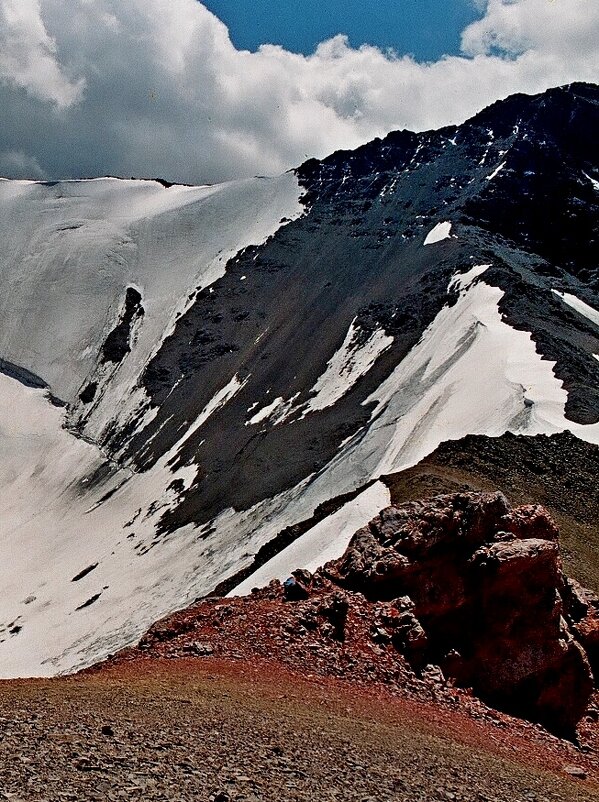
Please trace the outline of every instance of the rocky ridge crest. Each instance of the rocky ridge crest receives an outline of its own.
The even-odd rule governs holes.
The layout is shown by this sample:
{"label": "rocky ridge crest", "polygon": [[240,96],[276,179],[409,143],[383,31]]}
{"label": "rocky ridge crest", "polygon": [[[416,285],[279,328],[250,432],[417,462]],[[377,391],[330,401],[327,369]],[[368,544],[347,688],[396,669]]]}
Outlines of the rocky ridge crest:
{"label": "rocky ridge crest", "polygon": [[459,685],[469,687],[492,704],[538,721],[562,733],[574,727],[586,709],[593,687],[593,662],[597,669],[598,617],[599,599],[563,574],[557,528],[543,507],[533,505],[511,508],[503,495],[463,493],[387,508],[365,528],[356,533],[343,558],[324,567],[323,574],[331,581],[352,592],[359,592],[376,604],[387,604],[381,637],[390,637],[394,645],[417,668],[432,662]]}
{"label": "rocky ridge crest", "polygon": [[572,737],[591,700],[599,667],[599,598],[563,574],[557,527],[541,505],[512,508],[502,493],[458,493],[386,508],[369,525],[355,533],[344,555],[312,573],[298,569],[283,583],[276,581],[244,598],[207,599],[154,625],[135,649],[122,653],[117,659],[146,656],[230,656],[237,658],[265,657],[301,667],[302,671],[383,682],[408,691],[426,685],[457,696],[467,689],[492,706],[542,724],[559,735]]}

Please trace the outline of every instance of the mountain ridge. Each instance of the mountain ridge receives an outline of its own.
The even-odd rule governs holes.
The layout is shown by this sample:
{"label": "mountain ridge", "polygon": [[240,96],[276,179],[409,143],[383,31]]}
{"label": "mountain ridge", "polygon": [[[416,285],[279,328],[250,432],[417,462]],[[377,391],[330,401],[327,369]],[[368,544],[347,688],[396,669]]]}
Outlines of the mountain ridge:
{"label": "mountain ridge", "polygon": [[[284,530],[310,518],[317,507],[417,462],[444,441],[470,435],[549,434],[567,429],[592,442],[599,440],[599,330],[596,323],[597,275],[588,255],[597,240],[597,145],[584,132],[597,117],[597,86],[576,86],[525,99],[518,97],[481,112],[483,122],[424,134],[397,133],[346,156],[337,154],[279,177],[208,187],[165,186],[154,181],[0,182],[1,278],[6,289],[1,305],[0,358],[37,377],[48,387],[30,388],[0,373],[5,458],[3,467],[5,544],[21,580],[6,574],[6,632],[21,627],[0,645],[0,671],[50,673],[86,664],[136,638],[156,618],[207,592],[252,562],[254,554]],[[564,142],[558,161],[544,129],[515,130],[514,109],[538,106]],[[49,407],[48,393],[64,400],[67,408]],[[74,586],[70,579],[91,565],[97,566]],[[15,408],[22,410],[23,430],[15,430]],[[357,497],[354,509],[377,513]],[[377,486],[369,499],[383,499],[384,488]],[[498,130],[490,136],[486,120],[493,118]],[[26,557],[31,549],[39,559],[36,567]]]}

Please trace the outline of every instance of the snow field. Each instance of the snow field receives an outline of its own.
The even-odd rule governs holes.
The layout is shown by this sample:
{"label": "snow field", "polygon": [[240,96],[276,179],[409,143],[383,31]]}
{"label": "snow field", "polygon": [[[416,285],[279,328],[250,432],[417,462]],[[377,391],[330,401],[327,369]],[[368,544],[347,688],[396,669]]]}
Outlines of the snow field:
{"label": "snow field", "polygon": [[[330,464],[287,491],[243,511],[229,509],[204,526],[189,525],[167,535],[160,531],[161,516],[175,506],[197,476],[195,463],[171,470],[183,446],[242,389],[247,378],[222,376],[222,386],[172,448],[148,472],[137,474],[112,466],[100,486],[90,480],[107,462],[97,448],[67,431],[64,410],[51,405],[45,390],[33,390],[0,373],[0,579],[3,594],[0,624],[0,676],[49,675],[88,665],[134,640],[158,618],[212,590],[220,582],[252,563],[255,552],[287,526],[311,518],[318,504],[416,463],[443,441],[470,434],[551,433],[567,429],[590,442],[599,442],[599,425],[576,425],[565,418],[566,393],[550,362],[541,358],[530,335],[507,326],[498,310],[503,291],[481,280],[489,265],[477,265],[453,277],[448,289],[460,292],[456,303],[442,309],[411,351],[364,403],[374,405],[369,422],[345,442]],[[164,188],[154,182],[123,182],[112,179],[60,183],[52,187],[32,182],[0,182],[0,236],[5,244],[0,259],[0,278],[6,290],[1,299],[0,356],[41,376],[56,395],[71,401],[98,368],[97,357],[104,338],[113,327],[128,285],[139,288],[145,313],[130,354],[117,369],[106,373],[98,401],[82,412],[87,437],[96,437],[115,417],[121,422],[140,417],[139,431],[157,415],[137,383],[139,375],[189,304],[191,292],[222,277],[227,259],[243,247],[260,242],[276,231],[282,218],[292,219],[303,212],[296,178],[290,173],[280,179],[251,181],[216,187]],[[248,425],[277,425],[295,414],[315,414],[339,402],[393,343],[382,329],[363,333],[355,319],[302,406],[282,397],[250,407]],[[333,515],[315,526],[236,589],[235,594],[299,567],[311,568],[341,554],[351,535],[390,502],[384,483],[377,481]],[[564,303],[598,326],[599,312],[573,295],[556,292]],[[437,223],[424,240],[427,246],[451,236],[451,222]],[[30,309],[40,310],[34,321]]]}
{"label": "snow field", "polygon": [[359,529],[367,525],[381,510],[390,505],[391,499],[389,489],[379,480],[343,506],[336,512],[314,526],[240,584],[229,595],[239,596],[249,594],[253,587],[263,587],[275,578],[283,582],[296,568],[301,567],[312,572],[327,562],[342,556],[354,533]]}

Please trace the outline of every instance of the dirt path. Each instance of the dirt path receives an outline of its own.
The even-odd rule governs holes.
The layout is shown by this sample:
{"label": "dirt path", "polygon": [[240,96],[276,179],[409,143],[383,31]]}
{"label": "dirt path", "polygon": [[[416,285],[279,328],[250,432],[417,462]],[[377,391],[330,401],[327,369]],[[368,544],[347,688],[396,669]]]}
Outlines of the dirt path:
{"label": "dirt path", "polygon": [[559,741],[550,753],[462,716],[382,695],[372,696],[336,681],[299,680],[291,673],[263,665],[249,669],[233,662],[200,660],[152,661],[113,668],[104,672],[54,680],[7,681],[0,683],[0,798],[31,802],[139,800],[286,802],[447,802],[581,802],[599,799],[599,788],[591,778],[576,781],[561,770],[565,764],[584,765],[584,755]]}

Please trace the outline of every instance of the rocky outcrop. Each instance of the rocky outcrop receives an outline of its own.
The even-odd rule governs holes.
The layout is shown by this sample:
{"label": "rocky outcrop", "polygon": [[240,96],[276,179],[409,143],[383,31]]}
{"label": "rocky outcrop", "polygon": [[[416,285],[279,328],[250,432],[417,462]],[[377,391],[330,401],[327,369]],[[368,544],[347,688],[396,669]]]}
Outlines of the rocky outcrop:
{"label": "rocky outcrop", "polygon": [[495,705],[536,720],[561,733],[572,732],[584,712],[594,686],[590,661],[596,664],[599,635],[598,599],[563,576],[556,526],[543,508],[533,505],[512,509],[503,495],[463,493],[388,508],[355,535],[343,557],[322,569],[328,578],[345,589],[363,594],[372,602],[390,602],[391,610],[377,627],[379,638],[385,631],[395,646],[417,664],[428,662],[439,665],[446,675]]}
{"label": "rocky outcrop", "polygon": [[246,597],[206,599],[153,625],[136,649],[123,652],[117,659],[128,660],[142,657],[206,657],[278,661],[306,674],[338,676],[371,686],[381,684],[403,695],[463,705],[480,713],[483,706],[468,690],[492,707],[540,723],[558,735],[573,737],[594,689],[593,668],[599,676],[599,599],[563,574],[557,528],[547,512],[537,504],[512,508],[502,494],[458,493],[386,508],[367,526],[355,533],[344,555],[313,573],[298,569],[283,583],[275,581]]}
{"label": "rocky outcrop", "polygon": [[562,591],[562,595],[566,602],[572,629],[577,639],[585,649],[595,676],[599,676],[599,598],[590,591],[582,587],[575,581],[571,579],[566,579]]}

